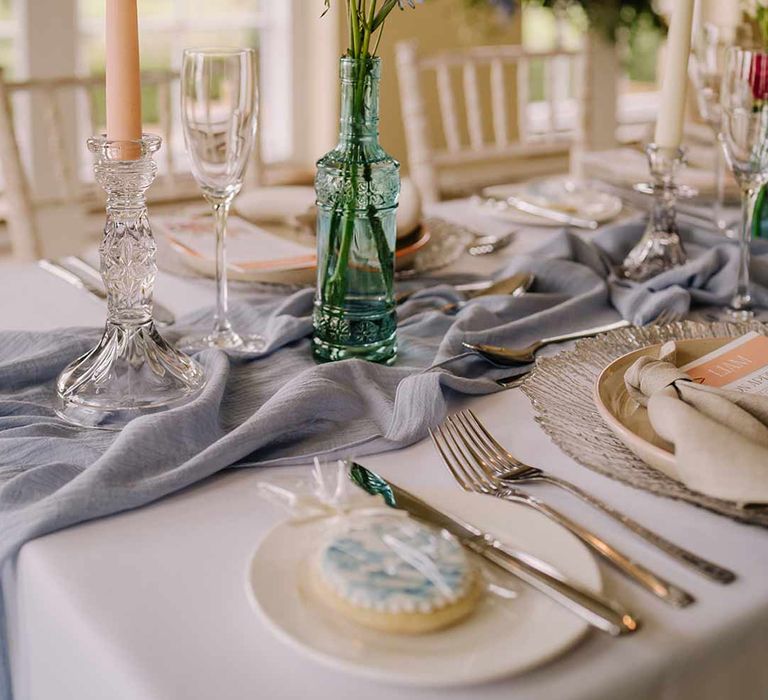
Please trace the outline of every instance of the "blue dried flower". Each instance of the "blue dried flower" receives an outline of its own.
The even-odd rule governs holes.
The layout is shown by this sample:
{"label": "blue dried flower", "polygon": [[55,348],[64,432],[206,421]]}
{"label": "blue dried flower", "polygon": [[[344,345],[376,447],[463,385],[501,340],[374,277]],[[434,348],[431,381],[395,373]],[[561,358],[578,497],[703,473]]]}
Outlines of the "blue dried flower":
{"label": "blue dried flower", "polygon": [[476,8],[491,7],[508,16],[512,16],[517,10],[519,6],[519,0],[464,0],[469,8]]}
{"label": "blue dried flower", "polygon": [[517,4],[516,0],[490,0],[491,4],[501,10],[506,14],[511,15],[515,13],[517,9]]}

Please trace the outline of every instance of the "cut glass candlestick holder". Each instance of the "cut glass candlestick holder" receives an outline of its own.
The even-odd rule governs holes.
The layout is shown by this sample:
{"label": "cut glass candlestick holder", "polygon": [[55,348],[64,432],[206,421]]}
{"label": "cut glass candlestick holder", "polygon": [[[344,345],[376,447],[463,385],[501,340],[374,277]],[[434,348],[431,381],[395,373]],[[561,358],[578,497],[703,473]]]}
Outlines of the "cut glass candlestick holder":
{"label": "cut glass candlestick holder", "polygon": [[685,151],[680,148],[669,149],[660,147],[655,144],[649,144],[646,148],[652,178],[652,182],[636,185],[635,190],[654,197],[649,222],[641,239],[624,260],[620,270],[621,276],[636,281],[642,281],[685,263],[687,258],[677,227],[676,216],[676,202],[679,197],[693,197],[697,193],[691,188],[676,184],[676,177],[679,170],[685,163]]}
{"label": "cut glass candlestick holder", "polygon": [[167,410],[187,402],[203,388],[205,378],[202,366],[175,348],[158,333],[152,315],[152,295],[157,270],[156,245],[148,220],[145,195],[158,170],[152,155],[160,148],[161,138],[146,134],[139,141],[111,141],[102,136],[89,139],[88,146],[94,157],[96,182],[107,192],[106,222],[100,247],[101,273],[107,293],[108,316],[102,338],[94,348],[70,364],[58,377],[56,388],[58,401],[57,413],[70,422],[87,427],[119,429],[135,417]]}

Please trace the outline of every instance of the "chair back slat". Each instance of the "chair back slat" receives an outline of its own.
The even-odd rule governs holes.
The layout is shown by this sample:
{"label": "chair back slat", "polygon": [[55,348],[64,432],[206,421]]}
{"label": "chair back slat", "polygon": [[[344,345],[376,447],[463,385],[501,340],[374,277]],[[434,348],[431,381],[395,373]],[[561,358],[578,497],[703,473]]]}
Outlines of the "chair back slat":
{"label": "chair back slat", "polygon": [[479,88],[478,90],[477,67],[475,62],[470,60],[465,63],[463,67],[463,83],[469,136],[471,148],[478,150],[482,148],[484,143]]}
{"label": "chair back slat", "polygon": [[157,101],[159,113],[159,120],[161,135],[165,144],[164,152],[164,156],[166,168],[166,176],[172,180],[175,176],[175,162],[173,145],[173,110],[171,85],[170,80],[157,83],[156,87],[157,93]]}
{"label": "chair back slat", "polygon": [[555,89],[555,82],[554,59],[543,62],[543,69],[544,79],[543,83],[544,99],[546,106],[546,121],[545,134],[551,134],[557,132],[557,107]]}
{"label": "chair back slat", "polygon": [[40,91],[43,113],[48,131],[48,144],[52,167],[57,176],[59,190],[58,195],[69,200],[75,199],[79,194],[70,158],[66,150],[62,129],[63,121],[58,99],[58,91],[53,90],[49,91]]}
{"label": "chair back slat", "polygon": [[[85,129],[89,129],[88,135],[101,132],[104,125],[99,123],[104,92],[104,76],[47,78],[4,82],[0,68],[0,167],[3,175],[2,196],[14,255],[20,258],[40,257],[42,243],[36,224],[42,211],[61,206],[85,213],[95,203],[96,189],[91,179],[90,158],[83,139]],[[150,191],[150,197],[172,200],[197,196],[199,192],[192,179],[178,172],[179,164],[172,148],[178,116],[174,111],[174,86],[178,80],[178,73],[170,70],[156,70],[142,73],[142,87],[155,91],[157,100],[157,128],[164,140],[161,173],[156,184]],[[13,97],[31,101],[38,111],[45,135],[35,147],[42,153],[47,172],[43,183],[38,182],[34,169],[29,172],[21,155],[14,119]]]}
{"label": "chair back slat", "polygon": [[450,67],[450,63],[439,63],[436,68],[436,75],[439,101],[445,138],[449,150],[454,151],[460,150],[461,146],[456,108],[451,80]]}
{"label": "chair back slat", "polygon": [[402,114],[405,127],[406,146],[411,177],[417,185],[424,202],[438,201],[439,193],[432,160],[433,146],[426,103],[422,88],[422,73],[415,68],[419,64],[418,45],[415,39],[398,43],[396,47],[396,57]]}
{"label": "chair back slat", "polygon": [[10,95],[3,78],[3,70],[0,66],[0,161],[2,165],[7,204],[7,219],[13,254],[19,260],[33,260],[41,256],[41,243],[37,229],[29,186],[24,170],[17,140],[14,135],[14,126]]}
{"label": "chair back slat", "polygon": [[521,58],[516,63],[516,80],[517,98],[517,124],[518,140],[524,143],[529,140],[528,119],[529,94],[530,62],[527,58]]}
{"label": "chair back slat", "polygon": [[88,123],[90,127],[89,132],[91,134],[99,133],[99,131],[103,125],[99,123],[98,96],[97,89],[93,86],[88,86],[84,85],[83,88],[85,95],[85,107],[88,117]]}
{"label": "chair back slat", "polygon": [[[481,160],[499,161],[505,158],[562,154],[565,158],[581,132],[580,125],[571,123],[574,102],[580,94],[572,95],[570,74],[578,64],[580,53],[559,47],[552,51],[530,51],[521,46],[488,46],[443,52],[422,58],[415,43],[411,40],[397,45],[397,66],[411,175],[426,201],[435,200],[441,180],[437,166],[475,165]],[[428,124],[429,116],[423,92],[425,82],[434,80],[438,101],[438,124]],[[531,74],[540,67],[542,75],[542,84],[532,101]],[[444,135],[445,147],[437,147],[424,136],[441,130]],[[460,99],[463,105],[466,129],[460,126],[456,105]],[[454,71],[460,73],[460,95],[452,79]],[[487,139],[483,129],[486,122],[492,126],[493,136]],[[516,131],[511,133],[510,115],[516,118]],[[510,94],[517,98],[514,108],[509,106]],[[507,77],[511,78],[513,85],[507,85]]]}
{"label": "chair back slat", "polygon": [[504,64],[501,59],[492,59],[490,70],[491,99],[492,107],[492,120],[494,132],[495,143],[500,148],[504,147],[509,143],[508,130],[508,121],[506,87],[504,77]]}

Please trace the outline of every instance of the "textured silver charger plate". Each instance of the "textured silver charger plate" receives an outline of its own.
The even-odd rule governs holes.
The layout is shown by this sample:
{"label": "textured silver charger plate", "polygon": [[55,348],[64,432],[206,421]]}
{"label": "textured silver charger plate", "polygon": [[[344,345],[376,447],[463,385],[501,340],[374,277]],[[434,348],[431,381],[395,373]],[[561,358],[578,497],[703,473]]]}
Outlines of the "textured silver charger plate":
{"label": "textured silver charger plate", "polygon": [[[448,266],[458,260],[465,252],[467,246],[477,235],[463,225],[435,217],[428,217],[420,224],[429,236],[428,243],[414,252],[411,259],[404,268],[395,272],[395,280],[408,280],[422,276]],[[165,235],[157,235],[158,268],[179,277],[210,281],[210,276],[202,273],[189,265],[170,244]],[[269,294],[289,294],[304,288],[313,286],[315,273],[311,271],[306,281],[292,282],[241,280],[229,278],[230,289]],[[314,242],[314,237],[296,232],[286,225],[270,232],[305,243]]]}
{"label": "textured silver charger plate", "polygon": [[686,501],[740,521],[768,527],[768,507],[741,507],[732,502],[712,498],[691,490],[640,460],[605,425],[594,404],[593,391],[600,372],[612,361],[634,350],[671,340],[739,336],[751,330],[768,333],[768,325],[758,322],[739,323],[683,321],[666,325],[624,329],[579,341],[574,348],[551,357],[541,358],[522,388],[531,401],[536,413],[536,419],[553,442],[578,463],[599,473],[656,494]]}
{"label": "textured silver charger plate", "polygon": [[396,273],[396,279],[408,279],[438,270],[451,264],[460,258],[465,252],[467,245],[474,240],[475,234],[465,227],[459,224],[435,217],[424,220],[424,225],[428,228],[431,238],[429,244],[415,254],[413,261],[409,267]]}

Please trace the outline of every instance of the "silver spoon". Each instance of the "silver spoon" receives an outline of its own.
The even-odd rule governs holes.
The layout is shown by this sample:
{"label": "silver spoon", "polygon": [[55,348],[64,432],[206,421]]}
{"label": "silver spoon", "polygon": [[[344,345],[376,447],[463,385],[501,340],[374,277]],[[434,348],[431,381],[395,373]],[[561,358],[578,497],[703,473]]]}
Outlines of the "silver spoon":
{"label": "silver spoon", "polygon": [[[485,358],[494,364],[504,366],[517,366],[530,363],[535,360],[537,351],[546,346],[567,341],[590,337],[615,330],[632,327],[632,323],[626,320],[621,320],[610,324],[593,327],[546,338],[543,338],[523,347],[502,347],[484,344],[477,344],[462,342],[463,347]],[[678,321],[682,316],[678,311],[663,309],[657,317],[649,323],[660,326]]]}
{"label": "silver spoon", "polygon": [[[483,290],[468,294],[468,298],[472,299],[484,296],[497,295],[508,295],[514,297],[519,297],[526,293],[532,285],[535,279],[535,274],[528,272],[514,274],[509,277],[499,280]],[[455,313],[467,302],[453,302],[443,306],[441,309],[444,313]]]}

